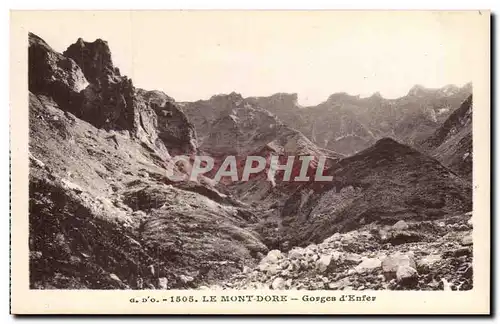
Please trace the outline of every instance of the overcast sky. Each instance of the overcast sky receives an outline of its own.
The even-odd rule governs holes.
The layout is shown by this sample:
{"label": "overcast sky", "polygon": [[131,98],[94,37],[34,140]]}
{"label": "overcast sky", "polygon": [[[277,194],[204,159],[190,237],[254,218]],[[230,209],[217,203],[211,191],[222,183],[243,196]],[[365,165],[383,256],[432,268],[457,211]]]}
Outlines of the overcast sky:
{"label": "overcast sky", "polygon": [[298,93],[300,105],[313,105],[322,102],[332,93],[343,92],[368,96],[377,91],[389,99],[405,95],[413,85],[420,84],[429,87],[440,87],[447,84],[463,85],[471,80],[471,72],[467,64],[474,55],[474,33],[476,13],[368,12],[329,12],[325,11],[251,12],[126,12],[40,13],[26,21],[26,28],[43,38],[56,50],[62,52],[80,37],[87,41],[94,41],[97,37],[108,41],[115,65],[119,67],[122,73],[132,78],[135,86],[150,90],[155,89],[162,90],[179,101],[191,101],[208,98],[215,94],[237,92],[245,96],[262,96],[280,92]]}

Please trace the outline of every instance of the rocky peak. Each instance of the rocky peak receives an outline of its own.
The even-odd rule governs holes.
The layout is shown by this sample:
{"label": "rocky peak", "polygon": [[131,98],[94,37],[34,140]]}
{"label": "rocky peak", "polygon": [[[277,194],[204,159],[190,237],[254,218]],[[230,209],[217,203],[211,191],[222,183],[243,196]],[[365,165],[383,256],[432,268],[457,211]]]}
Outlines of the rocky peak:
{"label": "rocky peak", "polygon": [[209,99],[212,100],[231,100],[235,101],[244,99],[243,98],[242,95],[233,91],[234,92],[232,92],[228,94],[218,94],[214,95]]}
{"label": "rocky peak", "polygon": [[345,92],[338,92],[340,93],[335,93],[329,96],[329,97],[327,100],[327,102],[341,102],[345,101],[356,100],[360,98],[360,96],[358,95],[354,96],[349,94]]}
{"label": "rocky peak", "polygon": [[135,88],[131,79],[120,75],[118,68],[114,67],[108,43],[100,39],[86,43],[81,37],[62,54],[56,52],[39,37],[29,33],[29,90],[35,95],[40,94],[47,95],[55,100],[60,109],[67,111],[97,127],[107,130],[118,130],[127,131],[133,136],[161,153],[192,153],[195,149],[196,143],[194,129],[182,111],[169,96],[160,91],[147,91]]}
{"label": "rocky peak", "polygon": [[462,91],[469,93],[472,93],[473,89],[472,82],[470,82],[466,83],[462,88]]}
{"label": "rocky peak", "polygon": [[452,95],[458,93],[460,90],[461,89],[457,86],[453,84],[448,84],[450,85],[446,85],[440,89],[441,93],[444,95]]}
{"label": "rocky peak", "polygon": [[393,139],[394,138],[386,137],[379,140],[371,147],[361,152],[357,155],[353,156],[354,159],[357,156],[363,156],[363,158],[371,157],[371,158],[376,160],[380,158],[385,160],[386,159],[392,157],[400,156],[417,152],[409,146],[400,143]]}
{"label": "rocky peak", "polygon": [[211,104],[220,108],[225,111],[234,109],[235,108],[241,107],[244,101],[244,99],[241,94],[234,92],[229,93],[231,94],[220,94],[212,96],[209,100],[210,104]]}
{"label": "rocky peak", "polygon": [[273,94],[270,98],[274,100],[292,103],[295,104],[297,103],[298,98],[298,94],[296,93],[275,93],[277,94]]}
{"label": "rocky peak", "polygon": [[81,38],[79,38],[76,43],[72,44],[68,48],[63,54],[68,57],[73,59],[82,69],[87,79],[91,82],[95,82],[99,79],[101,79],[111,75],[116,76],[120,76],[120,73],[118,69],[114,67],[109,46],[107,42],[101,39],[97,39],[93,42],[86,42]]}
{"label": "rocky peak", "polygon": [[409,90],[408,95],[409,96],[419,96],[425,93],[426,88],[421,85],[415,85]]}
{"label": "rocky peak", "polygon": [[77,101],[77,94],[87,87],[89,84],[82,71],[75,61],[60,54],[55,51],[42,39],[33,33],[29,33],[28,38],[29,42],[28,57],[29,90],[34,93],[44,94],[53,97],[55,101],[64,106]]}

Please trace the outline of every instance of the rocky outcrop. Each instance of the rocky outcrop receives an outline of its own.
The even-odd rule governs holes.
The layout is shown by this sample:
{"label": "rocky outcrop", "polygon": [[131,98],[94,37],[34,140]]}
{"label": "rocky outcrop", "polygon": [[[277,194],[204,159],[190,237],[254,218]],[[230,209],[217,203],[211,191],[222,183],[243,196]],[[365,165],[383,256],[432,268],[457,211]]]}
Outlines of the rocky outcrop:
{"label": "rocky outcrop", "polygon": [[93,42],[86,42],[81,38],[79,38],[76,43],[69,46],[63,54],[65,56],[73,59],[81,68],[87,79],[92,83],[97,83],[109,76],[119,78],[120,74],[119,69],[114,66],[112,61],[111,52],[107,42],[100,39],[98,39]]}
{"label": "rocky outcrop", "polygon": [[28,62],[28,85],[29,91],[50,96],[64,108],[78,115],[81,103],[81,93],[89,84],[79,65],[74,60],[56,52],[42,39],[32,33],[29,33]]}
{"label": "rocky outcrop", "polygon": [[56,52],[39,37],[30,33],[29,38],[29,88],[32,93],[47,95],[55,100],[59,107],[90,123],[96,127],[108,130],[127,131],[158,152],[162,156],[193,153],[196,149],[196,136],[193,126],[172,99],[159,91],[147,91],[135,88],[130,78],[121,75],[119,69],[113,65],[108,43],[99,39],[93,42],[85,42],[80,38],[62,54]]}
{"label": "rocky outcrop", "polygon": [[139,138],[146,138],[157,147],[167,147],[171,155],[186,154],[191,154],[195,152],[198,146],[194,127],[189,121],[184,113],[178,106],[173,99],[169,97],[161,91],[148,91],[136,88],[135,98],[135,102],[138,108],[138,112],[134,120]]}

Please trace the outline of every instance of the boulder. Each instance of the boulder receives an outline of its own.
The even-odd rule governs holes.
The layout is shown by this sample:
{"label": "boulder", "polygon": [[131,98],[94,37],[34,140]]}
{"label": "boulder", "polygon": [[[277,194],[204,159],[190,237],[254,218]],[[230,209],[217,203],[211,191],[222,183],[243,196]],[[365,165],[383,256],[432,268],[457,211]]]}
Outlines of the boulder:
{"label": "boulder", "polygon": [[399,266],[396,272],[396,279],[399,284],[403,286],[411,286],[415,285],[418,281],[418,273],[416,269],[407,265],[401,265],[403,266]]}
{"label": "boulder", "polygon": [[349,253],[344,256],[345,261],[348,263],[352,264],[356,264],[356,265],[362,262],[363,258],[358,254],[353,253]]}
{"label": "boulder", "polygon": [[281,290],[285,288],[286,282],[283,278],[279,277],[278,277],[274,279],[271,285],[271,288],[275,290]]}
{"label": "boulder", "polygon": [[429,270],[435,263],[440,261],[442,259],[441,255],[437,254],[432,254],[430,255],[424,256],[424,257],[419,260],[418,259],[417,265],[419,269]]}
{"label": "boulder", "polygon": [[181,275],[180,274],[179,279],[183,284],[187,284],[193,281],[194,279],[193,277],[185,275]]}
{"label": "boulder", "polygon": [[304,254],[304,249],[300,248],[295,248],[288,252],[288,258],[292,260],[299,259],[303,258]]}
{"label": "boulder", "polygon": [[408,254],[404,254],[397,252],[385,258],[382,262],[382,269],[385,276],[387,280],[395,277],[397,271],[400,266],[407,266],[416,269],[416,264],[413,257]]}
{"label": "boulder", "polygon": [[167,278],[163,277],[159,277],[161,278],[158,278],[158,285],[160,289],[168,289],[168,282]]}
{"label": "boulder", "polygon": [[464,246],[468,246],[473,245],[473,239],[471,235],[466,235],[468,236],[463,237],[461,241],[461,244]]}
{"label": "boulder", "polygon": [[277,250],[271,250],[267,255],[260,263],[261,264],[266,263],[273,264],[279,262],[277,261],[283,257],[281,251]]}
{"label": "boulder", "polygon": [[463,247],[452,251],[448,251],[447,251],[446,255],[449,256],[451,252],[451,256],[455,257],[468,256],[472,255],[472,249],[469,247]]}
{"label": "boulder", "polygon": [[400,230],[404,230],[408,229],[409,225],[403,220],[401,220],[399,221],[392,226],[394,228],[392,229]]}
{"label": "boulder", "polygon": [[326,271],[330,265],[332,257],[331,255],[322,255],[316,262],[316,266],[319,272],[321,273]]}
{"label": "boulder", "polygon": [[373,270],[374,269],[380,268],[382,264],[381,260],[377,258],[366,258],[359,264],[355,267],[356,272],[361,273],[362,273]]}

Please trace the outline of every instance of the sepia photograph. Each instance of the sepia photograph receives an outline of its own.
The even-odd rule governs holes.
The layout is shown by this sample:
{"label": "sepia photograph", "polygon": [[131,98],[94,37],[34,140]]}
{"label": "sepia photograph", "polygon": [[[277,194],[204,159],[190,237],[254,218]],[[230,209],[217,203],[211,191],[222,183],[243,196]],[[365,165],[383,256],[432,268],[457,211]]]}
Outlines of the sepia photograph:
{"label": "sepia photograph", "polygon": [[[489,45],[489,12],[279,11],[185,11],[57,12],[15,12],[24,53],[18,59],[26,71],[24,97],[27,127],[25,225],[26,261],[29,291],[127,291],[131,299],[144,291],[163,291],[163,302],[203,302],[211,297],[185,294],[222,294],[218,302],[287,302],[295,298],[280,293],[291,291],[302,303],[345,301],[374,302],[378,291],[448,292],[477,291],[477,253],[488,253],[489,242],[482,241],[480,250],[474,238],[489,236],[489,209],[478,217],[476,199],[489,176],[489,147],[476,147],[479,133],[489,132],[489,66],[477,44]],[[483,122],[473,127],[478,110]],[[482,256],[481,267],[490,268]]]}

